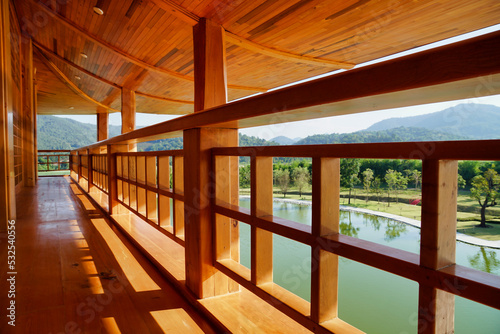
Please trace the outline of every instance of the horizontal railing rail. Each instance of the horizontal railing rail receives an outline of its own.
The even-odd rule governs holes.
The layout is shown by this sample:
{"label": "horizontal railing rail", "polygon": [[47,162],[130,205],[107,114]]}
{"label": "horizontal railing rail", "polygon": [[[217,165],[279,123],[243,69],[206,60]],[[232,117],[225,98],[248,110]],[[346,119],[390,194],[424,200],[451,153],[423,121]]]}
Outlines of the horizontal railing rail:
{"label": "horizontal railing rail", "polygon": [[44,172],[51,172],[70,171],[70,162],[69,158],[70,154],[70,150],[38,150],[38,154],[37,163],[39,175],[43,175]]}

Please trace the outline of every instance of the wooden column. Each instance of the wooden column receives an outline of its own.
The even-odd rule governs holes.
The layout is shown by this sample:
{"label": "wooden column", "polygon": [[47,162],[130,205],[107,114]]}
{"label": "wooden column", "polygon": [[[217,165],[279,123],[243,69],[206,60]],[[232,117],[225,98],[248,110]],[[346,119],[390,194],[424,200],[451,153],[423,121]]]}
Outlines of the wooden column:
{"label": "wooden column", "polygon": [[105,108],[101,107],[97,107],[97,141],[101,141],[105,140],[109,138],[109,114]]}
{"label": "wooden column", "polygon": [[16,215],[15,196],[15,189],[13,136],[13,102],[12,89],[11,66],[10,33],[9,4],[9,0],[0,0],[0,13],[1,17],[0,26],[0,106],[1,110],[0,119],[0,231],[6,231],[8,219],[15,219]]}
{"label": "wooden column", "polygon": [[[314,236],[319,237],[339,233],[339,209],[340,187],[340,159],[336,158],[313,158],[313,172],[312,189],[313,193],[312,222],[312,232]],[[311,319],[318,323],[321,323],[338,317],[338,256],[332,253],[322,250],[318,246],[312,249],[311,290]]]}
{"label": "wooden column", "polygon": [[[432,269],[440,269],[455,263],[456,233],[457,191],[457,175],[458,161],[424,160],[422,167],[422,202],[421,235],[420,265]],[[419,288],[419,306],[418,333],[441,334],[454,333],[454,295],[422,284]]]}
{"label": "wooden column", "polygon": [[[230,291],[230,286],[227,278],[213,267],[214,256],[213,251],[213,226],[211,204],[214,194],[212,165],[210,149],[219,146],[238,146],[238,134],[236,129],[222,129],[197,128],[184,131],[184,195],[186,271],[186,284],[199,298],[203,298]],[[226,103],[227,99],[224,31],[221,26],[202,18],[199,23],[193,28],[194,40],[195,112]]]}
{"label": "wooden column", "polygon": [[23,160],[24,186],[35,186],[37,163],[37,155],[35,139],[36,127],[36,116],[34,104],[34,72],[32,54],[33,54],[32,43],[31,39],[26,43],[21,43],[24,62],[23,95],[23,118]]}
{"label": "wooden column", "polygon": [[[121,112],[122,128],[121,133],[127,133],[135,130],[136,126],[136,103],[135,92],[124,87],[122,88],[121,107]],[[128,151],[131,152],[136,151],[136,144],[129,144],[129,148]]]}
{"label": "wooden column", "polygon": [[35,82],[33,86],[33,99],[34,119],[33,117],[34,125],[34,151],[36,155],[35,156],[35,185],[38,181],[38,160],[37,155],[38,155],[37,134],[37,98],[38,86],[36,83],[36,70],[35,68],[34,75],[34,80]]}
{"label": "wooden column", "polygon": [[124,87],[122,88],[121,107],[122,129],[121,133],[123,134],[135,130],[136,118],[136,109],[135,92]]}

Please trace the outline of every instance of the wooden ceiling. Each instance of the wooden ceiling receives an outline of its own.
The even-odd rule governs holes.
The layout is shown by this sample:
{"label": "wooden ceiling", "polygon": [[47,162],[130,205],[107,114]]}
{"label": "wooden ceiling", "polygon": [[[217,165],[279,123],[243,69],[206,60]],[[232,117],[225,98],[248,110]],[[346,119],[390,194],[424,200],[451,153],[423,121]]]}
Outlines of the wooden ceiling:
{"label": "wooden ceiling", "polygon": [[[195,0],[15,0],[14,4],[23,34],[33,39],[39,91],[39,114],[94,114],[98,105],[109,107],[109,112],[120,111],[120,87],[126,87],[137,92],[137,112],[172,114],[185,114],[193,111],[193,61],[192,26],[202,17],[209,18],[225,27],[229,101],[338,69],[349,69],[358,64],[500,23],[500,2],[496,0],[443,0],[439,1],[411,0],[378,1],[374,0],[271,0],[235,1]],[[93,10],[94,5],[102,8],[105,15],[96,15]]]}

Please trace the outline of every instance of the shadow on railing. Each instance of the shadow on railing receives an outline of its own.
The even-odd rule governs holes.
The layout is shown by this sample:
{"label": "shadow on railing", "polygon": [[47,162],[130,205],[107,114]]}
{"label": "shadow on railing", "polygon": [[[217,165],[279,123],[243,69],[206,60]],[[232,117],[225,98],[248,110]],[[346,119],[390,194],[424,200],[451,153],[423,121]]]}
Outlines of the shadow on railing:
{"label": "shadow on railing", "polygon": [[61,176],[70,174],[70,162],[69,158],[70,154],[70,150],[38,150],[37,166],[38,170],[38,176]]}

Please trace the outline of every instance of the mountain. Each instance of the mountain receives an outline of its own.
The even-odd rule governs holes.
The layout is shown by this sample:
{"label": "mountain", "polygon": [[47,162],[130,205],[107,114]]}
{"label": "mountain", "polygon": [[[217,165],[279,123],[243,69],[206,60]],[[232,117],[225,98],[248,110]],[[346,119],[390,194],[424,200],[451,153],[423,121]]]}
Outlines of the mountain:
{"label": "mountain", "polygon": [[[145,143],[141,143],[137,146],[139,151],[157,151],[164,150],[183,149],[183,142],[182,138],[167,138]],[[268,141],[254,136],[249,136],[239,133],[239,146],[269,146],[280,145],[277,143],[272,141]]]}
{"label": "mountain", "polygon": [[399,128],[377,131],[367,131],[365,130],[351,133],[337,134],[321,134],[309,136],[295,143],[297,145],[311,145],[322,144],[345,143],[366,143],[389,142],[427,141],[465,140],[470,138],[453,134],[430,130],[422,128],[415,128],[397,127]]}
{"label": "mountain", "polygon": [[[38,148],[40,150],[59,149],[74,149],[94,143],[97,137],[97,132],[96,125],[86,123],[82,123],[71,119],[46,115],[37,115],[37,126]],[[109,128],[110,136],[115,136],[121,133],[121,126],[114,126],[110,125]]]}
{"label": "mountain", "polygon": [[500,107],[492,105],[468,103],[470,104],[462,104],[433,113],[417,116],[386,119],[372,125],[365,131],[375,131],[384,130],[401,127],[419,127],[431,130],[435,130],[461,136],[467,136],[476,139],[495,139],[500,138]]}
{"label": "mountain", "polygon": [[296,143],[298,141],[302,139],[303,138],[296,138],[292,139],[288,137],[284,136],[279,136],[271,139],[270,141],[275,142],[281,145],[292,145]]}

